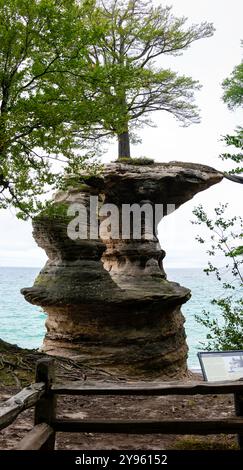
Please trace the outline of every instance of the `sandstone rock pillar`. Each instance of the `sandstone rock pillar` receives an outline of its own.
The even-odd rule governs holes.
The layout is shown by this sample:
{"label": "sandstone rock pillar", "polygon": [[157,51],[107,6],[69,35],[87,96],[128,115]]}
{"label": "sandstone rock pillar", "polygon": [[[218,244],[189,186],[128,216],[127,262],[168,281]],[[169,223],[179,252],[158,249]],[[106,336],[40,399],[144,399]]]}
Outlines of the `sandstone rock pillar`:
{"label": "sandstone rock pillar", "polygon": [[[104,369],[124,377],[145,379],[164,378],[179,378],[187,373],[187,347],[181,306],[190,298],[190,290],[168,280],[163,269],[163,258],[165,254],[159,245],[155,225],[151,239],[129,237],[125,239],[118,238],[110,240],[102,238],[102,233],[96,239],[72,240],[67,235],[67,219],[64,211],[54,210],[53,214],[42,214],[34,220],[34,236],[39,246],[45,250],[49,259],[37,278],[33,287],[23,289],[23,293],[27,301],[41,306],[48,315],[46,323],[47,332],[44,341],[43,350],[50,354],[69,356],[83,361],[88,365]],[[86,208],[89,216],[90,204],[90,196],[96,196],[100,206],[104,203],[115,204],[121,214],[122,204],[150,204],[154,209],[156,204],[173,205],[177,208],[198,192],[206,189],[221,180],[222,176],[212,168],[200,165],[172,162],[165,164],[155,164],[147,166],[140,166],[117,163],[106,165],[102,175],[95,177],[80,176],[80,185],[57,194],[53,203],[54,209],[66,209],[71,203],[82,203]]]}

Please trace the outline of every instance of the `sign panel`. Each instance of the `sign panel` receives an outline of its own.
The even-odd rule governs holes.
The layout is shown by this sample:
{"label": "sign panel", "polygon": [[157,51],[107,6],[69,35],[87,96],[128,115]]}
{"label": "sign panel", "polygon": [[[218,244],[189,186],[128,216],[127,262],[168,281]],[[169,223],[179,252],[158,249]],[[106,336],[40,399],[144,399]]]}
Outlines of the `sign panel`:
{"label": "sign panel", "polygon": [[203,374],[204,380],[209,381],[224,381],[228,380],[230,381],[243,379],[243,350],[236,351],[210,352],[202,352],[198,353],[198,356],[202,370]]}

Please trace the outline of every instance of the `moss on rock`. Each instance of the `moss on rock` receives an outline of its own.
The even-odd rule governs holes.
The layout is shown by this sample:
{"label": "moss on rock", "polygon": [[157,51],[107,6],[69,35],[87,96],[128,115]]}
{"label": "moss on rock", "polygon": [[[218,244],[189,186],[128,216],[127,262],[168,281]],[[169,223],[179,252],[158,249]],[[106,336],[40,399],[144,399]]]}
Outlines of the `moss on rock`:
{"label": "moss on rock", "polygon": [[140,165],[142,166],[151,165],[152,165],[156,162],[152,159],[147,157],[131,158],[130,158],[123,157],[119,159],[114,163],[121,163],[138,166]]}

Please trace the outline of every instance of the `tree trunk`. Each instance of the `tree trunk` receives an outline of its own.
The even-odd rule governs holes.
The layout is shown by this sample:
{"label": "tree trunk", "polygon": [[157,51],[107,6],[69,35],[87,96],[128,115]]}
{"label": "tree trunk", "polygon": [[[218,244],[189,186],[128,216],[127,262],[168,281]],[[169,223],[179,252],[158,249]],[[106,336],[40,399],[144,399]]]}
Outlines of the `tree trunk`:
{"label": "tree trunk", "polygon": [[126,131],[118,135],[118,159],[123,158],[131,158],[130,149],[130,140],[129,131]]}

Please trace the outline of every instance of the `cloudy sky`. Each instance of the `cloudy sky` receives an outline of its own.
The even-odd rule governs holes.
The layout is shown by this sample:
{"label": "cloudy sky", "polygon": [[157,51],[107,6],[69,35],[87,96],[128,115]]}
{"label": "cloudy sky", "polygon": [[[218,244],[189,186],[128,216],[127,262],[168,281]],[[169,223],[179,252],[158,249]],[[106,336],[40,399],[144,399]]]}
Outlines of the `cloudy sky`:
{"label": "cloudy sky", "polygon": [[[222,135],[232,132],[237,126],[243,123],[243,111],[230,111],[222,101],[222,92],[221,83],[231,72],[234,66],[241,62],[243,50],[240,46],[240,41],[243,37],[242,19],[243,15],[243,2],[239,0],[171,0],[165,3],[173,5],[174,14],[188,17],[190,23],[198,23],[205,20],[214,23],[216,31],[212,38],[202,40],[196,43],[180,57],[166,57],[161,60],[164,65],[199,80],[203,87],[196,95],[198,105],[201,110],[201,123],[187,128],[181,128],[175,119],[166,113],[157,113],[154,117],[157,128],[146,128],[139,132],[144,143],[133,148],[133,156],[148,156],[160,162],[165,162],[176,160],[207,164],[216,168],[226,170],[228,165],[219,160],[218,156],[225,148],[220,140]],[[191,201],[184,205],[173,214],[162,222],[160,229],[160,243],[167,253],[166,262],[166,267],[200,267],[205,265],[207,258],[202,247],[194,239],[199,230],[191,224],[193,208],[201,202],[210,213],[219,202],[230,202],[230,214],[241,214],[243,186],[225,180],[204,192],[200,193]],[[0,211],[0,266],[42,266],[46,259],[44,252],[38,248],[32,238],[31,223],[17,221],[12,211]],[[116,153],[116,144],[110,146],[106,155],[104,161],[114,160]]]}

